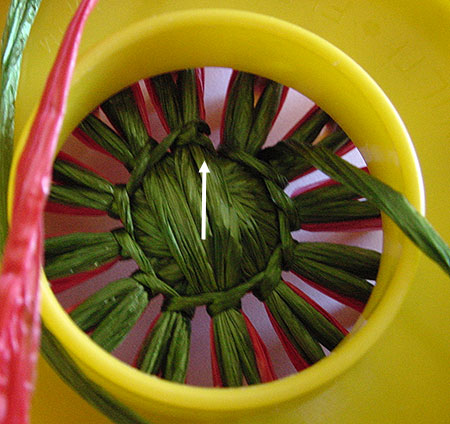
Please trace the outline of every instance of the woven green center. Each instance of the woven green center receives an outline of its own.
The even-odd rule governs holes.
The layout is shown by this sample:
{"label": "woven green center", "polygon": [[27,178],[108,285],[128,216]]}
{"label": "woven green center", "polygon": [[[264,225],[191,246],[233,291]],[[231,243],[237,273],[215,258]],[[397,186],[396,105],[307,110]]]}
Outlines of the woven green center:
{"label": "woven green center", "polygon": [[[241,298],[250,292],[263,302],[286,348],[300,369],[324,357],[323,346],[331,351],[342,339],[346,331],[312,301],[281,279],[282,270],[291,270],[360,308],[370,296],[372,285],[365,279],[375,279],[378,268],[379,253],[358,248],[324,243],[298,243],[290,234],[305,224],[376,217],[380,212],[366,202],[359,202],[357,194],[341,186],[332,186],[291,198],[284,191],[290,178],[310,168],[310,164],[296,153],[296,147],[305,143],[311,145],[330,119],[326,113],[316,110],[285,140],[270,148],[261,149],[279,109],[283,86],[267,80],[257,102],[254,97],[255,76],[238,72],[232,81],[226,107],[221,145],[216,150],[209,137],[210,130],[202,117],[198,74],[191,70],[149,79],[149,93],[166,123],[168,134],[160,143],[150,137],[136,97],[136,87],[124,90],[100,106],[113,128],[92,114],[85,118],[74,134],[93,143],[120,161],[130,173],[127,183],[116,185],[61,154],[54,164],[54,183],[50,197],[51,202],[105,212],[121,222],[121,226],[107,233],[78,233],[47,239],[45,272],[56,290],[63,280],[98,268],[118,258],[134,260],[140,269],[127,278],[112,282],[79,305],[70,313],[75,322],[106,350],[112,351],[121,343],[139,318],[151,299],[160,294],[164,296],[162,310],[139,353],[136,365],[143,371],[181,382],[185,380],[189,357],[190,323],[196,307],[205,305],[212,319],[213,349],[220,375],[220,384],[233,386],[267,381],[274,377],[261,364],[270,362],[255,331],[241,310]],[[202,176],[198,172],[204,162],[208,165],[206,206],[206,238],[201,237]],[[334,151],[349,142],[345,134],[336,126],[331,134],[320,140],[320,145]]]}
{"label": "woven green center", "polygon": [[[265,187],[265,178],[258,175],[257,164],[252,168],[244,163],[245,155],[240,163],[225,157],[234,155],[217,153],[205,132],[208,128],[202,123],[188,123],[182,129],[173,131],[155,150],[159,149],[165,154],[158,162],[142,159],[146,164],[139,163],[131,175],[132,191],[130,181],[124,189],[126,193],[114,205],[124,224],[125,231],[119,230],[115,234],[122,251],[121,255],[133,258],[147,278],[149,287],[157,292],[163,283],[168,285],[166,295],[173,294],[165,306],[170,310],[187,310],[191,307],[206,304],[210,306],[210,312],[215,314],[222,310],[239,306],[240,297],[256,285],[256,280],[249,285],[248,280],[266,268],[269,257],[280,242],[279,220],[285,222]],[[200,240],[201,177],[198,170],[205,160],[209,167],[207,198],[207,240]],[[284,185],[276,185],[273,181],[276,172],[271,172],[268,184],[281,197],[292,202],[283,192],[285,182],[283,177],[278,177]],[[277,280],[280,281],[280,255],[277,254],[278,270]],[[144,158],[154,158],[158,155],[155,151]],[[176,288],[176,295],[168,288]],[[258,279],[265,282],[269,279],[262,277]],[[268,165],[260,164],[264,171]],[[161,281],[154,281],[155,274]],[[159,259],[152,264],[151,258]]]}

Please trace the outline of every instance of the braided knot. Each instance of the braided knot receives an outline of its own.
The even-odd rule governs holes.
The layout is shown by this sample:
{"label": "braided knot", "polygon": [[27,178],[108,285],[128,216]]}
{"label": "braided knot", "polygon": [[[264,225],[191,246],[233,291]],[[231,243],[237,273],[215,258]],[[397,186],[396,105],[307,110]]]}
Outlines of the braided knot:
{"label": "braided knot", "polygon": [[215,292],[210,292],[192,296],[182,296],[176,295],[168,298],[165,303],[165,310],[172,311],[185,311],[203,305],[207,305],[207,311],[211,316],[215,316],[229,309],[239,309],[240,305],[241,299],[247,292],[252,291],[259,299],[263,301],[268,298],[271,294],[281,282],[281,277],[283,258],[282,246],[280,245],[275,248],[268,262],[266,269],[251,278],[245,282],[227,290]]}
{"label": "braided knot", "polygon": [[155,148],[151,143],[147,143],[136,157],[135,165],[127,185],[118,185],[114,186],[112,210],[122,219],[124,228],[112,231],[120,247],[122,257],[132,258],[141,269],[132,276],[153,294],[162,293],[165,297],[163,311],[181,312],[191,319],[196,306],[206,305],[208,313],[213,317],[229,309],[240,309],[242,296],[251,291],[262,301],[268,298],[280,283],[283,269],[289,269],[293,258],[293,249],[295,244],[290,235],[291,229],[298,228],[298,217],[294,203],[284,191],[289,181],[269,164],[243,151],[222,150],[223,155],[232,161],[238,163],[264,181],[267,190],[272,200],[278,209],[278,221],[280,233],[280,242],[273,251],[264,270],[245,281],[226,289],[186,295],[185,289],[180,291],[161,280],[156,274],[151,262],[134,236],[134,225],[129,200],[141,185],[144,178],[165,156],[170,149],[196,144],[202,148],[214,150],[212,143],[207,136],[210,132],[208,125],[202,121],[192,121],[173,131]]}
{"label": "braided knot", "polygon": [[269,164],[243,151],[235,151],[225,148],[224,147],[221,151],[223,155],[236,162],[244,166],[254,174],[261,177],[263,179],[267,189],[275,205],[287,216],[291,229],[296,231],[300,226],[300,222],[295,204],[289,196],[284,191],[289,181],[273,167]]}
{"label": "braided knot", "polygon": [[116,184],[113,189],[113,201],[111,206],[111,210],[114,211],[123,223],[125,229],[130,235],[134,235],[134,228],[131,210],[130,198],[127,190],[125,185],[121,184]]}

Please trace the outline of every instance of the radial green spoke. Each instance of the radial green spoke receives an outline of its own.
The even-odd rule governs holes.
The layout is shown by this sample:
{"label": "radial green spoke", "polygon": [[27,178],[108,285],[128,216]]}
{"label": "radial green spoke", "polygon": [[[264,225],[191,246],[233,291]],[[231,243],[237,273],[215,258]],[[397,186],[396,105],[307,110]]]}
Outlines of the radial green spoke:
{"label": "radial green spoke", "polygon": [[112,124],[126,140],[130,150],[134,156],[138,155],[144,146],[149,143],[152,147],[156,146],[156,141],[147,135],[147,130],[143,122],[131,88],[128,88],[118,93],[110,98],[100,106]]}

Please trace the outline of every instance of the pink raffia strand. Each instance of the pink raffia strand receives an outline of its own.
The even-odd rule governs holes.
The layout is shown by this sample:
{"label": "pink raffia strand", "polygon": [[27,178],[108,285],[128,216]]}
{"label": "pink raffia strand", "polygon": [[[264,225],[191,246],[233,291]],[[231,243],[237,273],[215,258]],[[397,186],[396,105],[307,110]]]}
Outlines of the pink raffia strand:
{"label": "pink raffia strand", "polygon": [[262,383],[273,381],[277,379],[270,356],[266,347],[259,334],[252,324],[248,317],[242,312],[254,351],[257,365],[261,380]]}
{"label": "pink raffia strand", "polygon": [[0,279],[0,380],[0,424],[24,424],[28,422],[32,389],[34,380],[40,333],[40,298],[39,281],[42,259],[42,222],[44,206],[50,189],[52,162],[66,107],[68,93],[83,28],[86,20],[97,0],[83,0],[69,26],[46,84],[45,90],[25,147],[18,163],[13,202],[13,213],[11,219],[9,234],[6,242]]}
{"label": "pink raffia strand", "polygon": [[328,296],[341,303],[348,306],[357,311],[361,313],[365,307],[365,303],[358,300],[343,296],[313,281],[306,278],[301,275],[291,271],[295,275],[303,281],[312,287]]}

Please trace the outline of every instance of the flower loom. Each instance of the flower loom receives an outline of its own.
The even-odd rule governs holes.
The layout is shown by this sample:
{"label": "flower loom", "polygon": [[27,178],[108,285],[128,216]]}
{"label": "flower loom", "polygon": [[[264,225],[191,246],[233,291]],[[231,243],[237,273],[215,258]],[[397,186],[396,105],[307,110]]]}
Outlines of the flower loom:
{"label": "flower loom", "polygon": [[[135,364],[142,370],[184,383],[188,364],[190,339],[190,321],[197,306],[206,305],[212,320],[212,346],[214,381],[216,385],[242,385],[244,376],[248,384],[272,380],[275,376],[265,348],[255,329],[240,308],[241,298],[250,291],[264,303],[271,320],[297,371],[324,357],[323,346],[332,351],[347,332],[340,324],[297,288],[281,280],[281,272],[291,270],[327,293],[358,310],[362,310],[370,295],[378,269],[379,252],[329,243],[295,242],[290,233],[306,225],[319,230],[322,223],[356,229],[378,224],[379,210],[368,202],[358,200],[358,194],[338,184],[323,183],[321,187],[301,193],[291,199],[284,191],[289,179],[311,170],[311,164],[294,152],[297,144],[314,142],[327,126],[333,127],[317,144],[333,151],[345,152],[352,146],[346,134],[332,123],[328,115],[315,107],[299,122],[283,141],[267,149],[262,148],[287,91],[279,84],[267,80],[255,102],[256,77],[236,71],[231,78],[225,111],[221,143],[217,152],[208,136],[210,130],[205,122],[202,95],[202,70],[189,70],[155,77],[145,81],[168,135],[159,143],[149,135],[141,88],[138,83],[103,102],[100,108],[114,127],[108,126],[93,113],[85,118],[74,133],[80,140],[118,159],[131,172],[127,184],[114,185],[63,153],[54,164],[55,183],[51,192],[49,209],[77,213],[104,212],[121,221],[122,226],[107,233],[77,233],[47,239],[45,271],[56,293],[91,276],[93,270],[103,270],[116,260],[132,258],[140,268],[132,276],[110,283],[69,312],[75,322],[106,350],[112,351],[121,343],[153,297],[162,293],[165,299],[161,313],[153,323]],[[205,160],[209,167],[208,225],[206,241],[200,239],[200,176],[198,171]]]}
{"label": "flower loom", "polygon": [[[428,64],[446,62],[436,48],[423,49],[426,43],[447,48],[446,36],[420,25],[430,38],[414,44],[414,55],[405,40],[418,40],[417,23],[445,20],[435,0],[426,11],[389,5],[382,0],[359,7],[356,1],[338,5],[332,0],[294,3],[271,0],[233,2],[184,0],[143,2],[81,0],[77,12],[70,1],[55,7],[55,0],[12,0],[2,42],[2,89],[0,94],[2,153],[0,220],[3,254],[0,280],[0,424],[26,424],[31,409],[32,422],[159,423],[345,423],[414,421],[419,415],[430,422],[441,422],[448,409],[445,382],[448,327],[444,316],[449,296],[450,255],[443,204],[447,187],[443,183],[437,204],[435,189],[427,191],[427,215],[443,236],[423,217],[425,200],[416,148],[428,187],[439,180],[446,147],[438,143],[437,127],[445,131],[443,98],[447,92],[427,83],[447,79]],[[220,100],[225,99],[221,116],[207,89],[215,71],[227,76]],[[382,253],[354,245],[370,246],[355,231],[380,230],[383,225]],[[356,146],[368,167],[358,168],[341,158]],[[290,100],[301,93],[312,107],[292,110]],[[32,408],[30,404],[40,340],[41,358]],[[423,124],[416,97],[431,111]],[[426,63],[428,79],[415,75]],[[411,131],[412,143],[394,105]],[[46,211],[46,240],[41,229]],[[23,50],[35,17],[27,48]]]}

